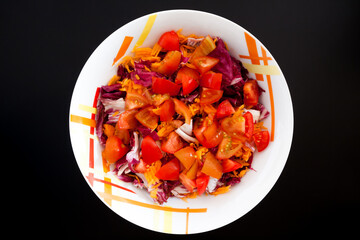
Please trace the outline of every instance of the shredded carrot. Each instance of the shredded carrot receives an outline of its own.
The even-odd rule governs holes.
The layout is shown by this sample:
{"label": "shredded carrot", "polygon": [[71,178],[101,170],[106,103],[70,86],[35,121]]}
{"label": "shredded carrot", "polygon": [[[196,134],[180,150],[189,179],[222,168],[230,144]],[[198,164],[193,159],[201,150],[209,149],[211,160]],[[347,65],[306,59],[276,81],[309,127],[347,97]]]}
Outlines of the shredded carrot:
{"label": "shredded carrot", "polygon": [[116,75],[115,75],[109,80],[108,84],[109,86],[115,84],[119,79],[120,81],[120,77]]}
{"label": "shredded carrot", "polygon": [[231,186],[232,185],[228,185],[228,186],[219,187],[219,188],[214,191],[215,192],[209,193],[212,195],[216,195],[214,196],[221,194],[223,194],[229,191]]}
{"label": "shredded carrot", "polygon": [[146,180],[147,180],[149,187],[153,188],[154,186],[160,182],[160,180],[155,176],[156,172],[160,169],[161,165],[161,161],[159,160],[155,162],[146,170],[146,172],[144,174]]}
{"label": "shredded carrot", "polygon": [[152,49],[151,56],[156,57],[157,57],[160,52],[162,49],[162,48],[157,42],[153,47]]}

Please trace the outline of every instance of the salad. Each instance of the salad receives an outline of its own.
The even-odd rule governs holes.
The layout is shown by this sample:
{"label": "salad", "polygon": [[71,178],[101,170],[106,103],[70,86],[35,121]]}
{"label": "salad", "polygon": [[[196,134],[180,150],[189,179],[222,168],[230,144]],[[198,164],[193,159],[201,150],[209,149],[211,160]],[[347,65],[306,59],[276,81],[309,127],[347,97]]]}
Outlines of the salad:
{"label": "salad", "polygon": [[96,133],[103,150],[102,154],[103,162],[120,180],[133,183],[136,187],[146,189],[155,202],[162,204],[170,197],[176,197],[184,199],[196,197],[203,194],[217,195],[228,192],[232,186],[240,182],[241,178],[250,170],[254,153],[263,151],[269,145],[269,133],[262,121],[270,114],[259,101],[259,97],[264,90],[259,87],[257,81],[248,77],[248,72],[239,60],[230,55],[225,42],[218,37],[190,35],[185,36],[178,30],[163,33],[153,48],[139,47],[134,49],[132,55],[123,57],[117,65],[117,74],[110,79],[107,85],[101,87],[98,101],[96,119]]}

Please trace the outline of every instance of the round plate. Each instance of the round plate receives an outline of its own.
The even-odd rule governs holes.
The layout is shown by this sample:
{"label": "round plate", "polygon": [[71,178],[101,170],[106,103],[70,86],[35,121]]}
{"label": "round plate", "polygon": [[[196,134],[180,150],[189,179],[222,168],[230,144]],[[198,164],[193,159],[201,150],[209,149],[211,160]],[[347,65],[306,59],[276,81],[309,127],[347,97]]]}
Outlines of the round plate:
{"label": "round plate", "polygon": [[[290,94],[284,77],[276,61],[264,45],[250,33],[240,26],[222,17],[204,12],[188,10],[172,10],[150,14],[139,18],[121,27],[104,40],[92,54],[84,66],[79,76],[74,89],[70,107],[69,122],[71,141],[77,163],[84,177],[93,191],[110,209],[123,218],[139,226],[152,230],[161,232],[181,234],[204,232],[218,228],[237,220],[253,208],[263,199],[273,186],[279,177],[285,165],[291,146],[293,131],[293,112]],[[146,190],[137,189],[130,184],[122,182],[111,174],[104,171],[101,155],[101,149],[95,133],[95,117],[97,98],[100,86],[105,85],[116,72],[116,64],[112,66],[115,57],[121,48],[125,56],[129,55],[135,46],[152,47],[164,31],[183,29],[182,34],[189,34],[219,36],[226,42],[231,55],[240,60],[249,71],[250,77],[257,79],[260,87],[266,91],[261,95],[260,101],[270,111],[270,115],[264,122],[270,133],[272,139],[267,149],[262,152],[255,152],[252,167],[256,171],[249,171],[242,179],[240,183],[232,187],[229,192],[217,196],[207,195],[185,201],[177,198],[169,198],[168,202],[161,206],[154,203]]]}

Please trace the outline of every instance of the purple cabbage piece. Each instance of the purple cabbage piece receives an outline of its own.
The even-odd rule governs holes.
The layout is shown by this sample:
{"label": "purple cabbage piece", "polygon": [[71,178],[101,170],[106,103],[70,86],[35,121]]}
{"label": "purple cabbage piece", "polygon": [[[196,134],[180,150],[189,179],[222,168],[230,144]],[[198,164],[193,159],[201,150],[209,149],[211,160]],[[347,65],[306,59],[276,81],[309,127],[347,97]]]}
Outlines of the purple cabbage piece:
{"label": "purple cabbage piece", "polygon": [[124,98],[126,96],[126,92],[124,91],[120,91],[119,89],[121,88],[121,84],[114,84],[108,86],[106,85],[101,87],[100,92],[100,98],[110,99],[114,100],[118,99],[122,97]]}
{"label": "purple cabbage piece", "polygon": [[218,38],[217,44],[216,48],[207,56],[213,57],[219,59],[219,61],[212,69],[213,71],[222,73],[223,75],[222,85],[230,85],[231,81],[233,78],[233,62],[228,50],[227,50],[223,41],[221,38]]}
{"label": "purple cabbage piece", "polygon": [[138,171],[135,171],[133,167],[139,163],[140,163],[140,140],[138,134],[135,132],[133,132],[133,134],[130,139],[130,143],[131,149],[126,155],[126,159],[129,167],[132,172],[136,173]]}
{"label": "purple cabbage piece", "polygon": [[146,127],[142,125],[139,125],[137,128],[137,130],[141,133],[143,138],[144,138],[149,135],[153,138],[154,141],[158,141],[159,140],[159,136],[158,136],[156,131],[151,130],[151,129]]}
{"label": "purple cabbage piece", "polygon": [[107,114],[105,114],[105,110],[104,105],[100,102],[97,107],[96,122],[96,133],[100,143],[103,147],[105,144],[107,139],[103,131],[103,125],[107,120]]}
{"label": "purple cabbage piece", "polygon": [[150,62],[146,61],[142,61],[138,62],[135,62],[135,67],[134,71],[130,73],[130,77],[134,82],[134,83],[142,85],[145,87],[150,87],[152,84],[152,77],[158,77],[160,78],[165,77],[162,74],[155,72],[150,71],[150,72],[145,69],[145,65],[148,68],[150,68]]}

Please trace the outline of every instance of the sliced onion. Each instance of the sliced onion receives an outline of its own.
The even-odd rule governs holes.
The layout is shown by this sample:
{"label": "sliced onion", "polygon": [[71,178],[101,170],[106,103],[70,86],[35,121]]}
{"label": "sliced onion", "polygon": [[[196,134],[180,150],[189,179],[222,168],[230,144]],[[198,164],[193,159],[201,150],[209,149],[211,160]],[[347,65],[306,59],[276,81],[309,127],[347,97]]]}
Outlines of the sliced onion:
{"label": "sliced onion", "polygon": [[193,125],[193,121],[191,118],[190,124],[188,124],[184,123],[180,128],[183,132],[190,136],[192,136]]}
{"label": "sliced onion", "polygon": [[193,142],[197,143],[198,142],[197,139],[190,136],[185,133],[179,128],[175,130],[176,133],[186,141],[189,142]]}

